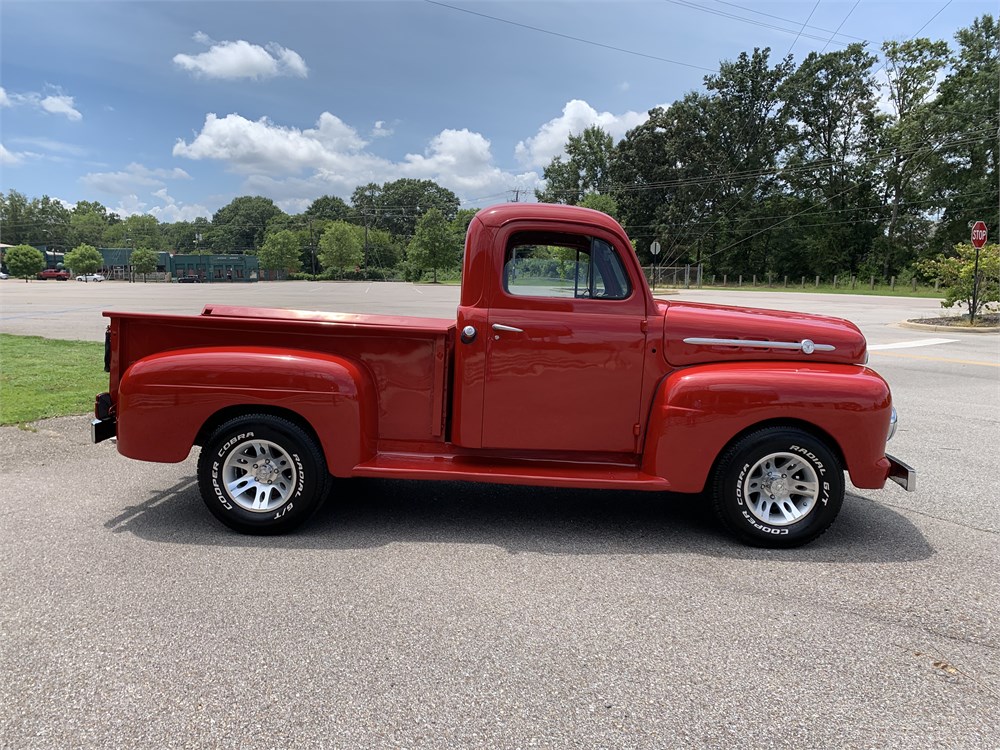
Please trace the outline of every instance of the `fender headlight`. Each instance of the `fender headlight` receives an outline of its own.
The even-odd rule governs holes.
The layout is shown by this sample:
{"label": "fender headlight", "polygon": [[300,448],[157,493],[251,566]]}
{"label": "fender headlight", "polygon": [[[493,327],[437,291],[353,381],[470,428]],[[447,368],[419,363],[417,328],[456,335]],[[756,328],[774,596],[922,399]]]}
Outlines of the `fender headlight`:
{"label": "fender headlight", "polygon": [[891,409],[890,421],[887,438],[887,442],[891,440],[896,432],[897,426],[897,413],[894,405]]}

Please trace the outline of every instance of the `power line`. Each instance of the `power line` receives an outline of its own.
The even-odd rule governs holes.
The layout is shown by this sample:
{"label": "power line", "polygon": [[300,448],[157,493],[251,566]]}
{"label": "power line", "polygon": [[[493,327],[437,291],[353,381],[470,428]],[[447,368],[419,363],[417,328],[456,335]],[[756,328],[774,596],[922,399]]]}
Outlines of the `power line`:
{"label": "power line", "polygon": [[806,19],[802,24],[800,29],[785,55],[791,54],[793,48],[801,36],[804,29],[820,4],[821,0],[817,0]]}
{"label": "power line", "polygon": [[856,0],[854,4],[833,33],[824,46],[819,54],[824,54],[830,43],[832,43],[835,36],[839,34],[840,30],[853,13],[862,0]]}
{"label": "power line", "polygon": [[[664,1],[678,6],[696,10],[713,15],[738,21],[761,28],[773,30],[789,34],[798,34],[805,38],[821,41],[827,40],[827,36],[819,36],[814,34],[806,33],[798,21],[756,11],[729,3],[723,3],[728,5],[793,24],[793,28],[787,28],[715,9],[709,8],[687,0],[664,0]],[[807,27],[829,34],[829,30],[812,27]],[[846,44],[841,42],[837,44]]]}
{"label": "power line", "polygon": [[451,5],[435,0],[424,0],[424,2],[433,5],[521,28],[556,37],[635,56],[713,73],[718,73],[716,69],[709,68],[702,66],[627,49],[541,28],[526,24]]}

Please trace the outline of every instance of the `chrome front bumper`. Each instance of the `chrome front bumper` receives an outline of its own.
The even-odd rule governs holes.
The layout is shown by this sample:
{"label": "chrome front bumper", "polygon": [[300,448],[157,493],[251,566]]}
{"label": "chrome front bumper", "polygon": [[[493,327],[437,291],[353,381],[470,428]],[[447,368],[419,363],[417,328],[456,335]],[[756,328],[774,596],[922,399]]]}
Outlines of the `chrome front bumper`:
{"label": "chrome front bumper", "polygon": [[911,492],[916,490],[916,482],[917,474],[916,470],[905,463],[886,453],[886,457],[890,463],[890,470],[888,478],[902,487],[906,491]]}

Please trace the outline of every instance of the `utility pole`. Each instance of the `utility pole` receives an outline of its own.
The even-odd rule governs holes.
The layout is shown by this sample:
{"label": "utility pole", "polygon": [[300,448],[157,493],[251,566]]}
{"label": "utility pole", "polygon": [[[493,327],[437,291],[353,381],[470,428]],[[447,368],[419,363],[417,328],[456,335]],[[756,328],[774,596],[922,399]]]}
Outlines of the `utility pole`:
{"label": "utility pole", "polygon": [[313,220],[309,219],[310,242],[311,256],[311,273],[315,281],[316,269],[316,250],[313,226]]}

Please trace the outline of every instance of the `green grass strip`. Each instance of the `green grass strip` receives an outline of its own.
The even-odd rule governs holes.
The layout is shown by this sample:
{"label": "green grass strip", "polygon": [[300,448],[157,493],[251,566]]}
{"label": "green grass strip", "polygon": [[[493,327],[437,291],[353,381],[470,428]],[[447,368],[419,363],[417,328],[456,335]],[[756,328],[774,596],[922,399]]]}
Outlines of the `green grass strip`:
{"label": "green grass strip", "polygon": [[92,413],[95,394],[108,390],[108,375],[104,371],[104,345],[100,342],[57,340],[31,336],[0,334],[0,425],[18,424],[54,417]]}

